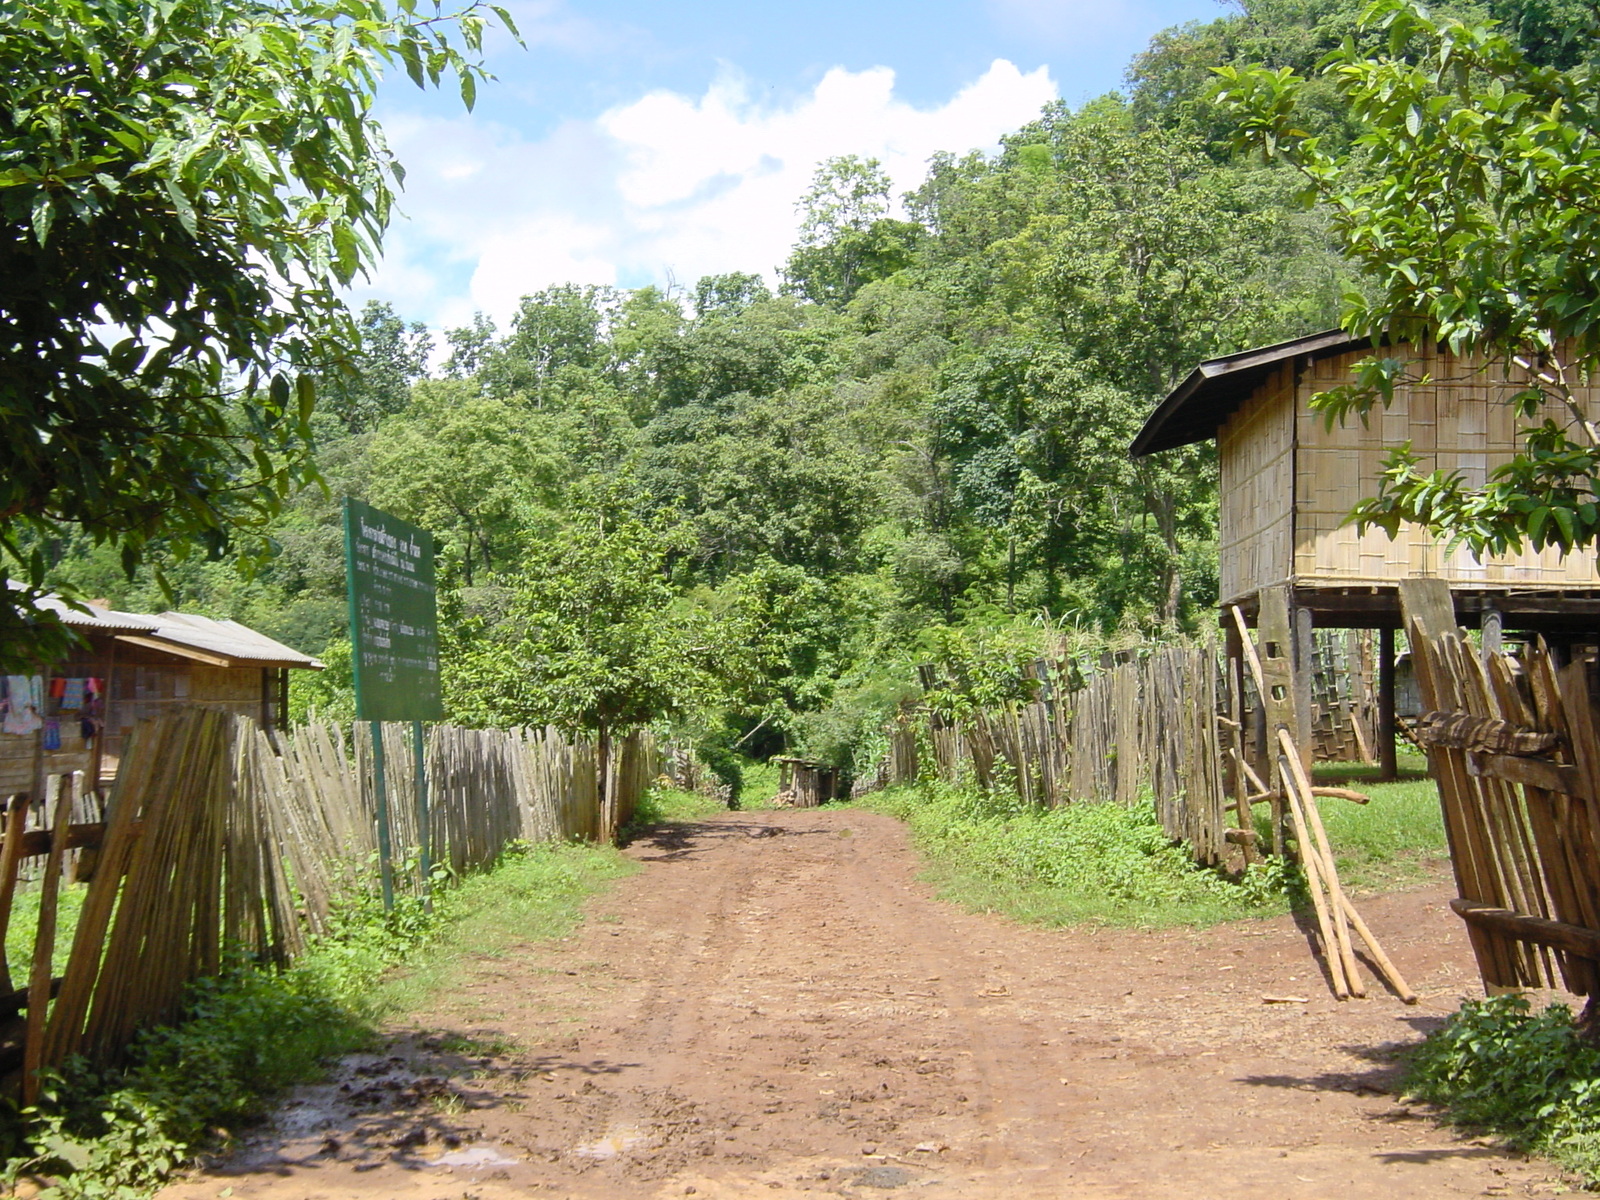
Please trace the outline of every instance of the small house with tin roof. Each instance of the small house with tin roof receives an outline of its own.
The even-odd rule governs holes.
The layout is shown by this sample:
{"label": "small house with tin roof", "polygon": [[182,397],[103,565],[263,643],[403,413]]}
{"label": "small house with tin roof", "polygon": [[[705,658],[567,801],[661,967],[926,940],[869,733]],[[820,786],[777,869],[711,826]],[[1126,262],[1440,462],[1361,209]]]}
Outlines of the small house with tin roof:
{"label": "small house with tin roof", "polygon": [[65,658],[37,675],[4,677],[0,700],[0,798],[24,792],[39,795],[43,778],[84,771],[89,789],[113,775],[128,736],[140,720],[181,704],[205,704],[252,716],[268,729],[279,727],[286,715],[289,671],[322,669],[322,663],[237,622],[175,612],[142,615],[91,604],[85,612],[53,598],[42,603],[77,634],[81,644]]}

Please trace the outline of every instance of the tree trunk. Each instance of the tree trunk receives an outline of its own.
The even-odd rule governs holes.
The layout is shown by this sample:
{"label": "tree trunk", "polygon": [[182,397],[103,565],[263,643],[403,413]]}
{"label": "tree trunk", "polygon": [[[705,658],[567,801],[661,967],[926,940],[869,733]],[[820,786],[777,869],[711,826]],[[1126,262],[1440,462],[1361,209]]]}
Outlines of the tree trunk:
{"label": "tree trunk", "polygon": [[600,839],[605,842],[614,841],[617,832],[612,791],[609,785],[610,731],[608,725],[603,723],[599,726],[597,740],[597,790],[600,819]]}
{"label": "tree trunk", "polygon": [[1008,532],[1007,547],[1007,577],[1006,610],[1008,614],[1015,612],[1016,541],[1014,532]]}

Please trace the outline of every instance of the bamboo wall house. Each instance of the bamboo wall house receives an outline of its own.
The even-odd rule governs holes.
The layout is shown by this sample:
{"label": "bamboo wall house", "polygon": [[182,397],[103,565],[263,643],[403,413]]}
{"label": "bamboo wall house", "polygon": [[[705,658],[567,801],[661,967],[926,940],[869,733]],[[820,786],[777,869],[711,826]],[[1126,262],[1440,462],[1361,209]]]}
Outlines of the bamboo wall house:
{"label": "bamboo wall house", "polygon": [[0,797],[23,792],[41,795],[43,778],[84,771],[89,789],[114,772],[128,732],[141,720],[185,704],[204,704],[255,718],[269,731],[281,723],[287,702],[288,671],[296,669],[321,669],[321,663],[239,623],[174,612],[146,615],[93,606],[86,613],[51,600],[46,605],[80,636],[81,645],[61,661],[33,675],[6,677],[0,692]]}
{"label": "bamboo wall house", "polygon": [[[1380,705],[1388,731],[1393,729],[1393,632],[1402,624],[1398,585],[1404,577],[1434,577],[1448,583],[1460,622],[1482,626],[1493,644],[1504,629],[1541,633],[1558,646],[1592,640],[1600,625],[1600,583],[1593,549],[1565,555],[1554,549],[1478,559],[1466,546],[1453,549],[1420,527],[1407,526],[1392,540],[1380,529],[1359,532],[1346,518],[1357,502],[1377,493],[1383,458],[1409,440],[1423,471],[1454,470],[1474,486],[1519,449],[1522,420],[1504,401],[1512,386],[1482,361],[1429,346],[1389,346],[1381,354],[1410,360],[1411,384],[1397,387],[1392,405],[1375,409],[1368,422],[1328,423],[1308,406],[1312,395],[1351,381],[1354,364],[1374,354],[1371,342],[1335,330],[1203,362],[1155,409],[1129,450],[1135,458],[1211,439],[1218,443],[1220,600],[1232,656],[1242,653],[1231,610],[1260,625],[1265,597],[1282,589],[1296,664],[1307,660],[1313,627],[1381,629]],[[1553,407],[1532,419],[1570,423],[1570,415]],[[1392,737],[1380,733],[1380,746],[1392,761]]]}

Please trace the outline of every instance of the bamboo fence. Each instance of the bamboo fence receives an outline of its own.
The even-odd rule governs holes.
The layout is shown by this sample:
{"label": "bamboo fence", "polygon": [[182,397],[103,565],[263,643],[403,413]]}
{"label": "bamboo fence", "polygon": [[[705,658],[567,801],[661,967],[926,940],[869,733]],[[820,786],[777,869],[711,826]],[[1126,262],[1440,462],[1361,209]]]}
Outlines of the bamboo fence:
{"label": "bamboo fence", "polygon": [[1218,862],[1226,853],[1228,794],[1222,774],[1218,722],[1224,701],[1222,672],[1214,647],[1179,644],[1094,672],[1084,686],[1069,691],[1067,664],[1035,663],[1031,669],[1038,686],[1035,700],[947,721],[930,712],[902,712],[890,730],[888,752],[855,790],[856,794],[914,779],[926,772],[950,782],[970,781],[985,789],[1004,782],[1028,803],[1051,807],[1079,800],[1133,804],[1146,794],[1153,797],[1161,824],[1174,839],[1188,842],[1200,862]]}
{"label": "bamboo fence", "polygon": [[[1168,835],[1190,845],[1198,862],[1215,865],[1229,855],[1229,844],[1244,844],[1248,861],[1254,834],[1235,828],[1229,809],[1247,789],[1231,761],[1255,759],[1253,712],[1263,705],[1258,690],[1247,676],[1242,697],[1234,695],[1225,663],[1213,645],[1183,643],[1134,653],[1092,669],[1066,662],[1037,661],[1028,669],[1038,696],[1030,703],[976,712],[952,722],[920,708],[903,709],[889,726],[887,753],[852,785],[855,797],[929,774],[950,782],[968,781],[987,789],[1003,779],[1027,802],[1049,807],[1080,800],[1131,805],[1148,794]],[[1374,658],[1370,631],[1318,630],[1312,680],[1313,758],[1371,762],[1376,736]],[[925,689],[934,687],[937,670],[921,668]]]}
{"label": "bamboo fence", "polygon": [[[78,1053],[99,1064],[117,1061],[138,1029],[175,1018],[191,981],[218,972],[230,951],[281,965],[304,951],[308,938],[327,931],[340,899],[370,885],[377,840],[370,726],[311,725],[287,737],[269,737],[254,720],[217,709],[190,706],[140,723],[126,749],[101,822],[73,823],[76,778],[57,780],[48,828],[27,829],[30,796],[10,797],[0,847],[0,944],[3,940],[23,861],[43,857],[40,917],[27,981],[0,994],[0,1074],[29,1101],[36,1097],[40,1071]],[[487,731],[437,726],[427,736],[428,831],[433,857],[458,873],[490,865],[513,843],[614,836],[657,773],[658,757],[649,734],[616,739],[606,787],[612,802],[602,805],[594,747],[548,730]],[[384,726],[392,842],[402,853],[420,845],[421,811],[408,727]],[[51,978],[60,887],[69,850],[85,855],[78,872],[89,884],[62,978]],[[400,886],[424,886],[416,872],[401,872]]]}

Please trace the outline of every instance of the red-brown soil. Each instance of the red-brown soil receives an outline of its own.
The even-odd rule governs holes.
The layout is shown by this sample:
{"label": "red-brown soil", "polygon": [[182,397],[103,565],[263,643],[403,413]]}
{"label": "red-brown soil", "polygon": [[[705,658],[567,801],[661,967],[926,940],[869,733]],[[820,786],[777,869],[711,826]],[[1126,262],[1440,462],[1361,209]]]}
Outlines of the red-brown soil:
{"label": "red-brown soil", "polygon": [[[1396,1100],[1393,1056],[1478,989],[1470,952],[1443,885],[1366,899],[1364,915],[1424,1000],[1410,1009],[1385,993],[1340,1004],[1331,999],[1303,932],[1288,918],[1189,931],[1051,930],[959,910],[930,896],[900,823],[867,812],[822,810],[730,814],[642,839],[627,851],[646,868],[595,902],[573,937],[467,962],[458,989],[401,1032],[386,1055],[351,1060],[331,1084],[302,1090],[231,1159],[163,1193],[167,1200],[302,1200],[337,1197],[497,1200],[503,1197],[781,1197],[801,1195],[1047,1198],[1253,1198],[1547,1196],[1563,1191],[1556,1169],[1456,1135]],[[1307,1003],[1263,1003],[1266,995],[1307,997]],[[475,1056],[460,1039],[501,1048]]]}

